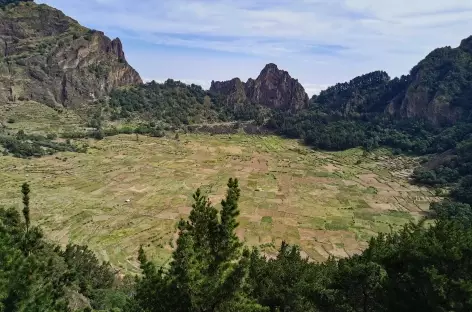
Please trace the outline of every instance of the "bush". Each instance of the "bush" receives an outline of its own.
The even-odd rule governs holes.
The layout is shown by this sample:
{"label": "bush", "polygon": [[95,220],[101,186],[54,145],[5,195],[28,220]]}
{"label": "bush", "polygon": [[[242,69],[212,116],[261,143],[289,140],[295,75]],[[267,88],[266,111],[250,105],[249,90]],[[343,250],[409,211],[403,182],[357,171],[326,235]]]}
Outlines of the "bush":
{"label": "bush", "polygon": [[53,133],[49,134],[46,135],[47,139],[51,140],[55,140],[57,138],[57,134]]}
{"label": "bush", "polygon": [[102,140],[104,138],[104,134],[102,130],[96,130],[98,131],[94,131],[93,134],[93,138],[97,139],[98,140]]}

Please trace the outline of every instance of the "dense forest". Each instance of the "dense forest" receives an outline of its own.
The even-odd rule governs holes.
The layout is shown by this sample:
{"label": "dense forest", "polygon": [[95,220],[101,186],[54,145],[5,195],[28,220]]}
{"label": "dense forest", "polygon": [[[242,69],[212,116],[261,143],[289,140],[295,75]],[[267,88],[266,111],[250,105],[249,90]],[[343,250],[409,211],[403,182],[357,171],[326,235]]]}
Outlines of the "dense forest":
{"label": "dense forest", "polygon": [[142,85],[118,89],[113,91],[110,96],[109,105],[112,111],[111,118],[114,119],[136,117],[157,122],[162,122],[168,125],[177,126],[196,124],[211,122],[222,122],[226,121],[260,119],[260,116],[262,108],[258,105],[249,104],[245,106],[225,104],[223,99],[219,96],[203,90],[202,87],[194,84],[188,85],[179,81],[168,79],[165,83],[158,83],[154,81]]}
{"label": "dense forest", "polygon": [[68,245],[64,250],[44,239],[41,229],[35,226],[30,218],[29,185],[25,183],[21,188],[23,199],[22,215],[15,209],[0,209],[0,311],[117,311],[142,312],[167,311],[334,311],[338,312],[369,311],[472,311],[472,265],[470,261],[472,246],[472,210],[470,205],[448,201],[432,204],[434,223],[422,221],[417,224],[408,224],[399,233],[381,234],[370,241],[369,246],[362,254],[339,260],[331,259],[324,263],[314,263],[302,257],[299,248],[282,243],[276,258],[268,258],[255,249],[248,249],[236,236],[240,190],[237,180],[229,179],[226,198],[221,203],[222,208],[218,211],[199,189],[193,196],[194,202],[188,220],[181,220],[178,226],[179,236],[170,265],[159,268],[148,259],[143,249],[139,250],[138,258],[141,264],[142,274],[134,278],[119,276],[108,263],[100,263],[91,251],[84,246]]}

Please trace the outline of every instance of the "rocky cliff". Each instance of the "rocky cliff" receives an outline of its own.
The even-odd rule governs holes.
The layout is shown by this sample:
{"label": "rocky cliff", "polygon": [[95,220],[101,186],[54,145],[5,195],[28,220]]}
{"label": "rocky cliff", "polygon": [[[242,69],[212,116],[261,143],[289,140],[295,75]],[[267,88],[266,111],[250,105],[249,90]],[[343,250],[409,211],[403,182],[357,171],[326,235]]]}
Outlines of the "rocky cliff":
{"label": "rocky cliff", "polygon": [[453,123],[461,119],[464,115],[469,113],[472,107],[472,36],[461,42],[460,46],[456,48],[447,47],[434,50],[428,56],[412,69],[408,77],[409,83],[404,91],[404,95],[400,101],[395,101],[388,103],[386,110],[391,113],[399,115],[402,117],[416,117],[425,118],[437,124],[444,123]]}
{"label": "rocky cliff", "polygon": [[101,32],[91,30],[81,26],[74,20],[66,16],[60,11],[43,4],[39,5],[32,2],[25,2],[14,5],[9,5],[0,10],[0,102],[23,100],[33,100],[54,106],[76,107],[107,94],[116,87],[143,82],[140,76],[127,62],[119,38],[111,40]]}
{"label": "rocky cliff", "polygon": [[212,81],[210,92],[224,97],[227,104],[244,103],[248,103],[259,104],[272,109],[283,110],[290,110],[295,111],[307,106],[308,102],[308,97],[303,87],[297,80],[292,78],[288,72],[281,70],[274,64],[267,64],[256,79],[249,79],[245,84],[238,78],[223,82],[216,82]]}
{"label": "rocky cliff", "polygon": [[221,95],[224,99],[225,104],[244,104],[248,102],[248,98],[246,94],[245,83],[238,78],[233,79],[228,81],[212,81],[210,91],[215,94]]}
{"label": "rocky cliff", "polygon": [[397,78],[391,80],[385,72],[376,72],[357,77],[349,82],[335,85],[322,92],[316,97],[312,101],[327,112],[339,112],[346,116],[352,114],[382,112],[386,112],[400,118],[419,118],[426,119],[435,124],[450,124],[467,117],[472,111],[472,36],[461,42],[460,46],[456,48],[446,47],[434,50],[415,66],[408,75]]}

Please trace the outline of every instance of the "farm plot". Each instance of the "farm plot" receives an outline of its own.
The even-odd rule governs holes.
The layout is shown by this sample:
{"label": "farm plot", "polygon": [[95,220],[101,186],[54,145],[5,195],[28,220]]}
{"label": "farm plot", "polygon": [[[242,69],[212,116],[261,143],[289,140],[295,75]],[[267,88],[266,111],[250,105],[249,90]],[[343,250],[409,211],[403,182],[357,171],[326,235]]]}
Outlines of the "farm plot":
{"label": "farm plot", "polygon": [[317,262],[330,256],[343,257],[357,253],[366,247],[368,239],[377,233],[393,231],[409,221],[420,218],[427,211],[429,202],[437,200],[430,190],[408,184],[407,174],[415,164],[415,160],[405,157],[394,157],[383,151],[367,154],[358,149],[337,153],[313,151],[295,141],[272,136],[222,135],[190,135],[180,135],[180,139],[140,137],[121,135],[99,141],[89,140],[90,149],[86,154],[66,153],[30,160],[0,156],[0,205],[21,207],[20,184],[28,180],[32,188],[31,205],[34,220],[43,227],[50,238],[64,245],[70,242],[88,245],[101,258],[124,270],[133,271],[137,269],[136,255],[141,243],[159,264],[167,261],[175,244],[177,220],[188,215],[192,202],[192,193],[200,187],[216,206],[224,196],[228,177],[239,178],[242,191],[238,234],[247,244],[259,246],[268,255],[274,255],[282,240],[300,245],[304,253]]}

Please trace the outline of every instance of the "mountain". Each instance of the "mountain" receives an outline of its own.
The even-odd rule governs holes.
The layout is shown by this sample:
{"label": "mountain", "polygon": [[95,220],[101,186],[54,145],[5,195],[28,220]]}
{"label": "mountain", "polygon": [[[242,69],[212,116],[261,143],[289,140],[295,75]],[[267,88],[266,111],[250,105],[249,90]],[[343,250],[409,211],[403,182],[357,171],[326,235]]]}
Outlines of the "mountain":
{"label": "mountain", "polygon": [[306,107],[309,99],[302,85],[295,79],[291,77],[287,71],[278,69],[277,65],[271,63],[266,65],[256,80],[250,78],[246,83],[242,82],[239,78],[235,78],[229,81],[219,82],[212,81],[210,89],[210,93],[223,96],[227,104],[246,103],[258,104],[272,109],[281,110],[287,110],[296,111]]}
{"label": "mountain", "polygon": [[68,17],[58,10],[43,4],[39,5],[29,1],[0,7],[0,101],[33,100],[52,106],[62,106],[75,108],[88,101],[96,99],[108,94],[114,88],[126,85],[143,83],[139,74],[127,63],[121,42],[118,38],[112,40],[99,31],[91,30],[81,26],[78,22]]}
{"label": "mountain", "polygon": [[453,123],[468,117],[472,107],[472,36],[461,42],[460,46],[456,48],[446,47],[436,49],[429,54],[412,69],[408,75],[397,78],[391,80],[385,72],[375,72],[354,78],[350,82],[338,84],[323,91],[316,97],[312,101],[326,111],[337,111],[346,116],[353,113],[361,113],[386,112],[398,118],[420,118],[425,119],[435,124]]}

